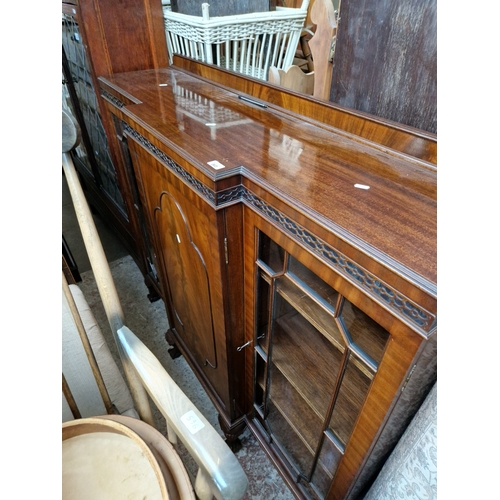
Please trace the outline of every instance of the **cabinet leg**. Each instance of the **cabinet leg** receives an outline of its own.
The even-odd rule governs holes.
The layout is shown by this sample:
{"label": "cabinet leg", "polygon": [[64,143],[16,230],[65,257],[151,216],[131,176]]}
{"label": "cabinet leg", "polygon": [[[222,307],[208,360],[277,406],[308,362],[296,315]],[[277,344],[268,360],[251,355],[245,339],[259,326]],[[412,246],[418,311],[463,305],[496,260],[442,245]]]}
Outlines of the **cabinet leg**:
{"label": "cabinet leg", "polygon": [[155,302],[161,299],[160,295],[157,294],[156,291],[151,288],[149,289],[150,293],[147,294],[147,297],[151,303]]}
{"label": "cabinet leg", "polygon": [[155,289],[152,285],[148,284],[147,279],[145,283],[148,289],[148,292],[147,297],[151,303],[153,303],[161,299],[161,296],[157,293]]}
{"label": "cabinet leg", "polygon": [[157,292],[154,286],[153,287],[152,279],[147,273],[144,278],[144,282],[148,290],[148,292],[147,297],[151,303],[155,302],[161,299],[161,297]]}
{"label": "cabinet leg", "polygon": [[175,341],[172,333],[169,328],[169,330],[165,333],[165,338],[167,342],[171,347],[168,351],[172,359],[175,359],[181,356],[182,356],[182,354],[175,343]]}
{"label": "cabinet leg", "polygon": [[174,345],[169,350],[168,348],[168,352],[172,359],[176,359],[182,356],[182,354],[178,347]]}
{"label": "cabinet leg", "polygon": [[242,447],[241,441],[239,437],[243,432],[246,426],[245,420],[241,420],[236,424],[229,428],[226,423],[219,414],[218,419],[219,423],[224,434],[226,439],[225,440],[226,443],[233,452],[233,453],[237,453]]}

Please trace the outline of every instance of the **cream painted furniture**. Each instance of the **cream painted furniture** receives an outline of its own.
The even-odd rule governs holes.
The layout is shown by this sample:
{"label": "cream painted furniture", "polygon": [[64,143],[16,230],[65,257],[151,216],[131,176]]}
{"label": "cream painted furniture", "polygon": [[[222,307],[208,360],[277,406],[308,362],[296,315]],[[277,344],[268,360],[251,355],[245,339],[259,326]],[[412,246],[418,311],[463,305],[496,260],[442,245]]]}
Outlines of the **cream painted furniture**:
{"label": "cream painted furniture", "polygon": [[134,418],[114,415],[78,419],[63,424],[62,431],[62,500],[120,500],[124,499],[173,500],[195,500],[195,496],[189,477],[183,464],[175,450],[165,437],[146,423]]}
{"label": "cream painted furniture", "polygon": [[66,422],[78,418],[82,418],[111,413],[140,418],[134,407],[134,403],[128,387],[113,358],[98,324],[80,288],[74,284],[68,285],[63,274],[62,313],[62,365],[64,378],[68,389],[63,388],[62,407],[62,421]]}
{"label": "cream painted furniture", "polygon": [[[101,242],[72,161],[68,153],[79,140],[72,117],[63,111],[63,149],[62,164],[85,245],[108,320],[116,343],[132,398],[125,392],[113,389],[114,384],[107,384],[105,374],[109,364],[107,355],[103,357],[106,368],[99,366],[99,357],[95,352],[88,337],[100,340],[98,335],[88,334],[81,315],[63,276],[63,337],[73,339],[65,343],[63,354],[63,392],[69,408],[75,408],[72,390],[66,382],[69,368],[73,368],[73,378],[84,377],[87,381],[79,381],[79,388],[94,384],[93,399],[85,408],[85,414],[92,413],[99,415],[115,412],[113,404],[120,406],[118,413],[132,412],[133,408],[125,409],[133,399],[135,409],[142,420],[154,428],[154,421],[148,398],[148,394],[166,419],[170,443],[176,443],[179,438],[199,467],[194,486],[197,497],[201,500],[209,500],[214,497],[221,500],[239,500],[246,492],[248,480],[236,457],[217,432],[175,383],[156,358],[126,325],[123,312]],[[68,415],[68,409],[63,403],[63,421]],[[124,385],[118,376],[116,387]],[[100,405],[96,394],[100,394],[102,398]],[[115,398],[115,393],[120,394],[120,398]],[[75,351],[79,356],[73,358]]]}

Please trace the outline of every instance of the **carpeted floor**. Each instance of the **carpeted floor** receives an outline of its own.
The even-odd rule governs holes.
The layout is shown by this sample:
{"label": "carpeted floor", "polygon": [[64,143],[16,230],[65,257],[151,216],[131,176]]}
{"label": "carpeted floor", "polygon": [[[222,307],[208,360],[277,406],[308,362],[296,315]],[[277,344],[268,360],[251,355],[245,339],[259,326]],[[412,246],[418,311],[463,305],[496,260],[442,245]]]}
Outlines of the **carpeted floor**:
{"label": "carpeted floor", "polygon": [[[150,303],[147,297],[147,289],[144,284],[142,275],[131,257],[125,256],[110,263],[110,267],[124,312],[127,326],[139,337],[156,356],[179,386],[200,410],[211,424],[222,434],[218,422],[215,408],[183,357],[172,360],[168,352],[169,346],[164,337],[168,324],[163,302]],[[241,437],[242,449],[236,454],[249,479],[249,490],[243,499],[266,500],[292,500],[294,497],[248,428]],[[115,359],[120,367],[119,358],[93,276],[92,270],[81,273],[82,280],[79,284],[100,326]],[[196,467],[181,447],[179,453],[190,473],[195,475]],[[157,426],[162,433],[166,434],[165,420],[152,403]]]}

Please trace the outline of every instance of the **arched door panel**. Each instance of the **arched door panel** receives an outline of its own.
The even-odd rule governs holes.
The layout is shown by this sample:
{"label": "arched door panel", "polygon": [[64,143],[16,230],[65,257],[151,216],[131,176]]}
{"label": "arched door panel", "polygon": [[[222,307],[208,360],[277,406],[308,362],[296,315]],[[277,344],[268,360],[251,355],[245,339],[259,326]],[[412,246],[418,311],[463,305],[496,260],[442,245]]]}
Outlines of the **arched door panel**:
{"label": "arched door panel", "polygon": [[175,318],[175,328],[200,365],[211,365],[214,369],[217,365],[215,345],[209,277],[204,257],[193,239],[188,220],[179,204],[171,194],[165,191],[160,194],[159,205],[156,209],[154,215],[167,274]]}

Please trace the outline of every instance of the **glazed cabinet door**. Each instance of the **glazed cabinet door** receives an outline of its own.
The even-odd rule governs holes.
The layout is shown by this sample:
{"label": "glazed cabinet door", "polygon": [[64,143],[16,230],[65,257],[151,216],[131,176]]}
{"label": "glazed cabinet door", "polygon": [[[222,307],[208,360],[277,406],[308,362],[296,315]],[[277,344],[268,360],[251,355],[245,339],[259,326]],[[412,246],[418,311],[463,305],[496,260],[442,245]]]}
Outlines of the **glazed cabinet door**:
{"label": "glazed cabinet door", "polygon": [[99,94],[96,70],[105,70],[97,64],[97,54],[90,49],[96,39],[104,43],[92,28],[93,21],[82,15],[82,9],[89,6],[91,2],[79,2],[79,5],[62,3],[62,62],[63,84],[63,108],[68,108],[79,124],[82,132],[82,143],[72,154],[78,172],[88,200],[94,210],[110,225],[135,261],[145,278],[145,283],[149,290],[149,299],[153,301],[158,299],[154,274],[150,271],[148,259],[149,250],[147,242],[143,238],[143,229],[138,210],[133,185],[126,160],[121,153],[120,139],[115,132],[111,118]]}
{"label": "glazed cabinet door", "polygon": [[336,281],[336,275],[273,227],[246,211],[246,249],[254,248],[246,262],[247,287],[251,288],[254,305],[247,308],[247,325],[253,331],[247,335],[253,341],[253,386],[248,392],[253,394],[251,416],[253,426],[265,441],[275,460],[287,470],[289,482],[299,498],[321,499],[345,498],[383,422],[421,342],[416,334],[399,338],[390,334],[394,324],[384,313],[377,317],[368,306],[369,301]]}
{"label": "glazed cabinet door", "polygon": [[80,27],[76,13],[76,7],[63,8],[62,21],[62,65],[65,87],[62,92],[68,95],[67,101],[71,101],[71,111],[80,124],[87,148],[84,155],[78,150],[76,156],[76,164],[85,181],[85,185],[91,184],[95,186],[95,190],[106,194],[101,198],[108,200],[109,212],[119,219],[121,225],[128,224],[127,208],[117,180],[117,173],[104,127],[101,111],[95,89],[91,63],[86,46],[83,41]]}

